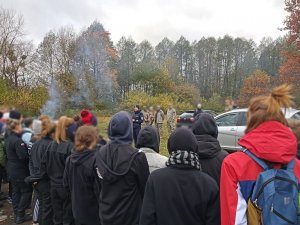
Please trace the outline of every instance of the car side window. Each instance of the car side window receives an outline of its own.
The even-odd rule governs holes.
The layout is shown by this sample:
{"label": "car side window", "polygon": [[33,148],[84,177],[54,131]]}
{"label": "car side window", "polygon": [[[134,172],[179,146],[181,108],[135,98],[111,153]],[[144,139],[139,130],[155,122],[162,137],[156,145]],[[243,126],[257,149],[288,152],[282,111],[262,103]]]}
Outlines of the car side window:
{"label": "car side window", "polygon": [[241,121],[239,125],[240,126],[246,126],[247,122],[247,113],[245,112],[241,112]]}
{"label": "car side window", "polygon": [[228,114],[218,118],[217,120],[216,118],[216,122],[218,126],[236,126],[238,121],[239,115],[238,113],[230,113],[232,114]]}
{"label": "car side window", "polygon": [[292,119],[300,120],[300,112],[297,113],[292,116]]}

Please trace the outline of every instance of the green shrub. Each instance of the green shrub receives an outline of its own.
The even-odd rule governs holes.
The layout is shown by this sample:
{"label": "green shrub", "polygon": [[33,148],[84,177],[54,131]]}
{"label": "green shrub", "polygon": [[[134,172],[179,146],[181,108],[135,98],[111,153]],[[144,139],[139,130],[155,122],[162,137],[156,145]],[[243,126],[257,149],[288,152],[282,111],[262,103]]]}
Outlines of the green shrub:
{"label": "green shrub", "polygon": [[214,93],[209,99],[206,99],[202,98],[201,102],[203,109],[212,110],[218,113],[220,113],[224,111],[224,99],[218,94]]}
{"label": "green shrub", "polygon": [[189,102],[179,101],[179,96],[176,95],[172,93],[173,94],[161,94],[156,96],[152,96],[148,95],[144,92],[139,92],[135,91],[131,92],[130,91],[128,98],[123,100],[120,105],[122,110],[123,109],[128,111],[132,111],[134,106],[138,104],[142,107],[148,107],[152,106],[155,107],[159,104],[164,112],[168,109],[169,104],[173,104],[173,105],[177,111],[177,113],[180,113],[186,110],[192,109],[195,107]]}

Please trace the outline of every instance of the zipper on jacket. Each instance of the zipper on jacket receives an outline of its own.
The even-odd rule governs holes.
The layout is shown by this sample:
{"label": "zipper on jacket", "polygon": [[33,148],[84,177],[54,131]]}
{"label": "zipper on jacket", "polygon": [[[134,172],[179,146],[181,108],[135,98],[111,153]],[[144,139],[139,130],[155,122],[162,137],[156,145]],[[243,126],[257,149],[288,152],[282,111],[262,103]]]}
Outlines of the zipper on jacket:
{"label": "zipper on jacket", "polygon": [[291,221],[282,215],[277,211],[276,211],[273,206],[272,204],[271,211],[273,213],[280,218],[286,222],[290,224],[295,224],[295,223]]}
{"label": "zipper on jacket", "polygon": [[262,194],[263,190],[268,184],[277,179],[277,180],[281,180],[292,183],[292,184],[296,186],[297,190],[298,188],[298,184],[292,180],[290,179],[285,178],[277,176],[274,177],[266,181],[263,185],[258,192],[258,194],[256,196],[254,201],[252,202],[256,204],[257,207],[257,201],[260,195]]}

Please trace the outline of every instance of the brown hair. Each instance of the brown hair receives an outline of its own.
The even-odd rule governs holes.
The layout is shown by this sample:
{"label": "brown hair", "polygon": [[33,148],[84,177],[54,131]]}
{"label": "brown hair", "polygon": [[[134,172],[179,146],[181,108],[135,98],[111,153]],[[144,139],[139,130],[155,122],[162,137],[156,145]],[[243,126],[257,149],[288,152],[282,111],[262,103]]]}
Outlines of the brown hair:
{"label": "brown hair", "polygon": [[62,141],[67,141],[66,127],[67,129],[74,121],[73,119],[65,116],[61,116],[63,117],[60,117],[57,123],[55,138],[55,140],[58,144],[59,143]]}
{"label": "brown hair", "polygon": [[280,86],[273,89],[270,95],[254,97],[250,102],[250,105],[248,110],[247,123],[247,127],[244,133],[247,133],[254,129],[262,123],[268,121],[276,121],[281,123],[287,126],[287,122],[281,108],[290,108],[293,104],[293,98],[290,94],[291,86],[285,84]]}
{"label": "brown hair", "polygon": [[12,131],[16,129],[16,127],[21,125],[21,121],[19,120],[9,118],[9,119],[6,120],[6,123],[8,130]]}
{"label": "brown hair", "polygon": [[86,149],[91,149],[95,147],[97,143],[98,137],[97,129],[95,127],[91,126],[80,126],[76,132],[75,137],[75,148],[77,152],[81,152],[85,150]]}
{"label": "brown hair", "polygon": [[54,122],[47,116],[45,115],[43,115],[39,117],[39,119],[41,122],[41,137],[45,137],[54,133],[56,128],[56,126]]}
{"label": "brown hair", "polygon": [[288,125],[292,130],[292,131],[297,138],[298,142],[300,142],[300,120],[292,119],[288,119],[287,122],[288,120]]}

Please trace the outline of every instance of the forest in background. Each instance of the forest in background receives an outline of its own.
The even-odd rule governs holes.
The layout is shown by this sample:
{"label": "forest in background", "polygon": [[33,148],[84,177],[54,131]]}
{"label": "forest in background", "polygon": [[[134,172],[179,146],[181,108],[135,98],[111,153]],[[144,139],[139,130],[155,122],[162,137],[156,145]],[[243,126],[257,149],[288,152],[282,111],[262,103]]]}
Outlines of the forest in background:
{"label": "forest in background", "polygon": [[211,37],[204,37],[199,40],[189,41],[187,37],[181,36],[176,42],[165,38],[155,46],[146,40],[139,43],[135,42],[131,37],[122,37],[117,43],[113,43],[110,38],[110,34],[100,22],[96,21],[79,33],[75,32],[72,26],[62,27],[48,32],[37,47],[27,40],[24,31],[24,21],[22,16],[9,9],[0,8],[0,105],[7,105],[16,107],[29,113],[39,113],[41,108],[45,112],[50,111],[59,114],[71,109],[86,107],[99,110],[108,109],[116,110],[120,108],[131,109],[133,105],[138,104],[147,106],[159,104],[165,108],[169,103],[173,103],[179,110],[192,109],[197,102],[202,102],[205,107],[221,112],[224,108],[224,99],[234,99],[239,106],[246,107],[251,97],[260,94],[266,94],[273,86],[286,82],[294,85],[297,106],[300,106],[300,33],[298,24],[300,20],[300,7],[296,0],[286,0],[286,10],[289,14],[281,27],[289,32],[285,37],[281,37],[275,40],[267,37],[262,39],[260,43],[241,37],[234,38],[228,35],[219,38]]}

